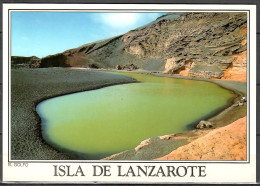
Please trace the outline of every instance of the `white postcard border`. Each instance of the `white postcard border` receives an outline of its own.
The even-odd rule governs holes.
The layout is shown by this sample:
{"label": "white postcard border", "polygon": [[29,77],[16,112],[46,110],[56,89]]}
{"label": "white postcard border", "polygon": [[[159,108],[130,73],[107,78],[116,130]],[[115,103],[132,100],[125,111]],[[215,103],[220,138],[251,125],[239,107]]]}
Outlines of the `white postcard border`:
{"label": "white postcard border", "polygon": [[[255,182],[256,178],[256,94],[256,5],[175,5],[133,4],[122,5],[118,4],[63,4],[3,4],[3,181],[10,181],[39,182],[94,183],[123,183],[121,182],[141,183],[146,182],[159,183],[198,182],[196,183],[229,182]],[[58,11],[56,10],[64,11],[67,9],[79,11],[98,11],[102,12],[107,11],[143,11],[151,12],[188,11],[229,11],[233,10],[240,11],[249,11],[250,17],[248,25],[250,33],[248,31],[248,59],[250,56],[250,64],[248,64],[248,93],[250,93],[248,97],[248,109],[247,122],[250,127],[247,127],[250,144],[248,148],[250,156],[246,159],[249,161],[208,161],[185,161],[187,162],[179,161],[89,161],[39,161],[35,160],[29,161],[22,160],[18,161],[9,160],[8,143],[9,137],[8,128],[8,124],[10,120],[10,109],[9,105],[10,91],[10,84],[8,83],[10,78],[10,65],[6,62],[10,60],[10,43],[8,35],[10,34],[9,24],[8,20],[9,10],[24,11],[24,9],[31,11]],[[161,167],[166,168],[169,166],[179,167],[183,171],[182,167],[195,166],[199,166],[206,167],[206,175],[193,177],[186,176],[166,177],[161,176],[157,177],[123,177],[118,175],[120,165],[122,171],[131,166],[155,166],[155,170]],[[85,176],[80,175],[72,177],[68,176],[59,177],[55,175],[55,166],[69,166],[72,172],[77,171],[80,166]],[[93,175],[94,166],[98,171],[98,166],[109,169],[110,176],[105,175],[97,176]]]}

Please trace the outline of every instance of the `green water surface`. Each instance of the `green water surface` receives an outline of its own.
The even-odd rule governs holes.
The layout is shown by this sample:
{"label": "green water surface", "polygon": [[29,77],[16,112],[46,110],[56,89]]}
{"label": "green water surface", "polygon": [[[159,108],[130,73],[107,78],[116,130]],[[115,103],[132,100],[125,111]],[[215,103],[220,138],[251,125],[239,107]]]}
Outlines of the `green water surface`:
{"label": "green water surface", "polygon": [[142,141],[151,137],[181,132],[187,130],[187,126],[195,121],[202,119],[225,107],[235,95],[230,91],[222,88],[215,84],[209,82],[179,79],[164,77],[160,77],[142,74],[132,73],[121,73],[134,78],[141,83],[117,85],[89,91],[71,94],[50,99],[44,101],[37,106],[37,111],[42,119],[43,130],[43,134],[46,140],[53,145],[73,152],[92,156],[98,158],[136,147]]}

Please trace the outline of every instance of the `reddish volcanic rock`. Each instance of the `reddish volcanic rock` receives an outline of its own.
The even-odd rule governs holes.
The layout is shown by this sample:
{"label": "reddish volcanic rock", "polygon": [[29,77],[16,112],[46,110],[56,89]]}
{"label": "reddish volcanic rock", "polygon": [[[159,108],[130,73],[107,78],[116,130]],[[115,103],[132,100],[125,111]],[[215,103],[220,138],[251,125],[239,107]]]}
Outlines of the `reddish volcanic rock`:
{"label": "reddish volcanic rock", "polygon": [[240,119],[227,126],[215,129],[204,136],[197,139],[192,142],[173,151],[169,154],[156,160],[246,160],[247,156],[247,145],[246,140],[247,142],[246,123],[246,116]]}

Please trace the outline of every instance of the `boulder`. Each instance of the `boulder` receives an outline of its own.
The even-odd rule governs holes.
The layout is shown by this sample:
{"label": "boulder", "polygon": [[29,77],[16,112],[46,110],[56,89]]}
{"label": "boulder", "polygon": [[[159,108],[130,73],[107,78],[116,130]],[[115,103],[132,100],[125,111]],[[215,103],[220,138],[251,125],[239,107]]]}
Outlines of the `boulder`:
{"label": "boulder", "polygon": [[149,145],[151,143],[151,139],[149,139],[151,138],[147,139],[141,142],[135,149],[135,151],[139,151],[141,149],[145,146]]}
{"label": "boulder", "polygon": [[198,129],[208,128],[212,128],[213,126],[214,124],[215,126],[215,123],[203,120],[202,119],[196,127]]}
{"label": "boulder", "polygon": [[235,106],[237,107],[238,106],[243,106],[246,101],[242,99],[233,105]]}
{"label": "boulder", "polygon": [[129,71],[135,70],[138,69],[137,65],[135,64],[128,64],[124,66],[123,65],[123,69]]}
{"label": "boulder", "polygon": [[243,106],[244,104],[245,103],[240,101],[238,104],[239,106]]}
{"label": "boulder", "polygon": [[116,65],[115,68],[117,70],[122,70],[122,69],[121,65]]}
{"label": "boulder", "polygon": [[98,69],[100,67],[96,64],[90,64],[89,67],[92,68]]}
{"label": "boulder", "polygon": [[246,97],[242,97],[241,100],[242,102],[246,102],[246,100],[247,102]]}
{"label": "boulder", "polygon": [[235,108],[236,107],[240,105],[237,103],[234,104]]}
{"label": "boulder", "polygon": [[125,70],[130,71],[138,69],[137,65],[132,63],[131,64],[121,65],[123,66],[119,65],[116,65],[115,68],[117,70]]}

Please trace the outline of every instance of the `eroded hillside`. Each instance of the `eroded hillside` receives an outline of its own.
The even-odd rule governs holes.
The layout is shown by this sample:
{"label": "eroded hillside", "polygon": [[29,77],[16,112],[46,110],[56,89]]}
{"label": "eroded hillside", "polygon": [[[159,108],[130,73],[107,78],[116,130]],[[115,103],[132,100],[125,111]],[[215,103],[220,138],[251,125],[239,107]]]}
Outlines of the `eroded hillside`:
{"label": "eroded hillside", "polygon": [[247,38],[247,17],[246,13],[185,13],[177,16],[173,12],[159,18],[155,21],[143,27],[130,31],[123,35],[108,39],[91,43],[85,45],[74,49],[68,50],[62,53],[45,57],[41,59],[40,63],[35,67],[48,67],[57,66],[70,67],[113,68],[126,65],[134,64],[139,68],[152,71],[160,71],[171,74],[178,74],[186,76],[237,80],[235,79],[246,81],[246,60]]}

